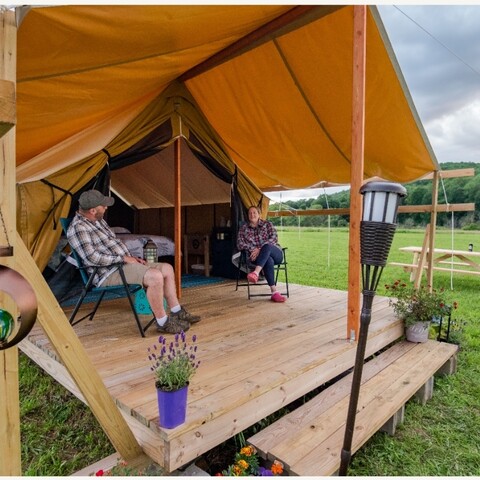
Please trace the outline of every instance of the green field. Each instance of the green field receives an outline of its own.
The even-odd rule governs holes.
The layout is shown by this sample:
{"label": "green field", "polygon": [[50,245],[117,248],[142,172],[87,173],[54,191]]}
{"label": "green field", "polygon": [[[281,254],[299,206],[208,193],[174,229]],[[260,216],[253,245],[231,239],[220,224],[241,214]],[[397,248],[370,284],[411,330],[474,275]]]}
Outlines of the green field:
{"label": "green field", "polygon": [[[405,422],[397,430],[394,438],[378,432],[353,458],[348,475],[365,476],[465,476],[480,475],[480,302],[478,293],[480,276],[454,274],[453,280],[448,273],[434,272],[434,287],[450,290],[453,282],[453,290],[447,293],[460,304],[455,314],[456,319],[466,323],[461,332],[455,332],[455,338],[460,340],[458,371],[455,375],[435,380],[434,398],[424,407],[410,401],[406,407]],[[110,454],[114,451],[88,408],[58,385],[22,355],[21,360],[21,402],[22,458],[24,475],[68,475]],[[278,229],[281,246],[288,247],[289,281],[293,283],[346,290],[348,271],[348,231],[344,229],[291,229]],[[475,250],[480,250],[480,232],[442,231],[437,233],[436,247],[452,248],[466,250],[469,243],[473,243]],[[399,231],[395,235],[388,261],[410,262],[412,256],[399,252],[399,247],[422,244],[424,231]],[[399,267],[386,266],[377,294],[385,294],[384,285],[398,279],[408,280],[408,275]]]}

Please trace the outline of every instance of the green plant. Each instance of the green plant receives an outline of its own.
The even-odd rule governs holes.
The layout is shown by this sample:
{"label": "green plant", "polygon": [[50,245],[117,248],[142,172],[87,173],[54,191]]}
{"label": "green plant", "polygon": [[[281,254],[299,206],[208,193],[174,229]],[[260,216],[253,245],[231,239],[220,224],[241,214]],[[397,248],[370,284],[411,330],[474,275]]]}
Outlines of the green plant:
{"label": "green plant", "polygon": [[156,388],[166,391],[175,391],[187,385],[199,366],[200,362],[196,360],[197,345],[196,344],[196,335],[192,335],[192,344],[187,346],[186,336],[183,331],[174,335],[174,340],[167,345],[167,339],[162,335],[158,337],[158,342],[148,349],[149,354],[148,358],[152,363],[151,369],[155,374],[155,382]]}
{"label": "green plant", "polygon": [[450,314],[452,308],[457,308],[457,303],[455,302],[451,305],[447,304],[444,291],[443,289],[430,289],[426,286],[421,286],[418,289],[399,280],[389,285],[385,285],[386,290],[392,297],[389,301],[390,306],[392,306],[396,315],[400,318],[404,320],[406,328],[418,322],[430,322],[436,317],[444,316]]}
{"label": "green plant", "polygon": [[246,446],[236,453],[234,463],[221,473],[215,476],[266,476],[281,475],[283,472],[283,464],[276,460],[272,464],[269,469],[259,465],[259,461],[256,453],[256,449],[252,446]]}

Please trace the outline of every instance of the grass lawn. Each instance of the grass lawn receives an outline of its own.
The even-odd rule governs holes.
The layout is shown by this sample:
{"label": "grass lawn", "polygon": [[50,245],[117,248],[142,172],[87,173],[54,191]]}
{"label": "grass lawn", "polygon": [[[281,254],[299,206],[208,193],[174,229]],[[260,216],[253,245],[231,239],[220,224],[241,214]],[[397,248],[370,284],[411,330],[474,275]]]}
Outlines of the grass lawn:
{"label": "grass lawn", "polygon": [[[462,332],[454,334],[461,340],[458,367],[458,373],[435,381],[434,397],[424,407],[409,401],[406,407],[405,422],[397,430],[394,438],[378,432],[352,459],[348,475],[365,476],[471,476],[480,474],[480,328],[479,324],[480,302],[478,293],[480,277],[456,274],[453,278],[453,291],[447,293],[460,304],[454,316],[466,322]],[[101,430],[89,409],[35,366],[29,359],[21,354],[20,379],[22,453],[23,474],[49,476],[70,474],[114,452],[113,448]],[[348,233],[347,229],[321,230],[286,228],[279,230],[280,244],[288,248],[289,280],[293,283],[346,290],[348,273]],[[397,230],[388,261],[411,263],[411,255],[399,252],[399,246],[422,245],[424,230]],[[473,243],[475,249],[480,249],[480,232],[466,232],[456,231],[453,238],[455,249],[466,250],[469,243]],[[408,280],[408,275],[399,267],[385,267],[377,294],[386,294],[384,285],[399,279]],[[448,273],[434,272],[434,287],[450,290],[452,281]],[[452,248],[452,233],[440,230],[437,234],[436,247]]]}

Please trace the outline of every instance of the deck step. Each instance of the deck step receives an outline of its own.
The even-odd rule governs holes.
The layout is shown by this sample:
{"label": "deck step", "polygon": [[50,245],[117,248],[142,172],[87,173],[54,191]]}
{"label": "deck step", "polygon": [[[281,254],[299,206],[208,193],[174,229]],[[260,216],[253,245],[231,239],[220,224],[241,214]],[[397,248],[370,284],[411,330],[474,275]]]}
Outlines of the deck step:
{"label": "deck step", "polygon": [[[368,362],[364,365],[352,446],[352,455],[375,433],[382,428],[391,433],[395,432],[395,423],[403,418],[403,406],[415,394],[423,404],[431,396],[433,384],[432,378],[435,373],[453,373],[453,368],[447,368],[449,363],[454,363],[458,346],[430,340],[424,343],[399,342]],[[352,378],[352,373],[329,387],[305,404],[248,439],[249,443],[255,447],[261,456],[270,460],[280,460],[290,474],[305,476],[326,476],[334,474],[340,466],[340,454],[343,443]]]}

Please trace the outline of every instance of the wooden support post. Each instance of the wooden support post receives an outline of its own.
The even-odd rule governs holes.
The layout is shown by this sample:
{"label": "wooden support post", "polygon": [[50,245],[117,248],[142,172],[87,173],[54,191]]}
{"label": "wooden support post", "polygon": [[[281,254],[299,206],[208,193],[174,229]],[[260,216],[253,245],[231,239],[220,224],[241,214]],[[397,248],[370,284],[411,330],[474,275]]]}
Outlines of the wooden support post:
{"label": "wooden support post", "polygon": [[435,171],[433,175],[432,188],[432,208],[430,222],[430,231],[429,242],[428,246],[431,253],[428,258],[427,277],[427,284],[432,292],[433,286],[433,255],[435,243],[436,222],[437,218],[438,193],[439,177],[439,171]]}
{"label": "wooden support post", "polygon": [[[420,286],[424,268],[425,264],[427,261],[427,250],[430,243],[429,241],[430,237],[430,223],[426,228],[424,237],[422,245],[422,249],[418,257],[417,266],[414,279],[414,288],[418,289]],[[434,257],[431,254],[430,257]]]}
{"label": "wooden support post", "polygon": [[181,288],[181,273],[182,269],[181,260],[181,241],[182,237],[181,230],[181,152],[180,139],[178,138],[174,142],[175,168],[175,194],[174,217],[174,232],[175,254],[175,280],[178,299],[180,300],[182,295]]}
{"label": "wooden support post", "polygon": [[353,50],[353,91],[352,96],[353,100],[352,109],[352,148],[350,206],[349,253],[348,293],[347,338],[352,338],[352,333],[358,338],[360,314],[360,227],[362,212],[362,197],[359,191],[363,182],[364,172],[364,137],[365,115],[365,74],[366,52],[366,23],[367,9],[366,5],[355,5],[353,9],[354,21]]}
{"label": "wooden support post", "polygon": [[[14,256],[16,249],[16,204],[15,181],[15,128],[12,129],[16,108],[14,101],[16,74],[16,40],[17,34],[14,10],[7,11],[3,7],[0,11],[0,77],[1,81],[0,102],[0,170],[2,174],[0,181],[0,245],[13,247]],[[0,476],[18,476],[22,475],[21,466],[20,420],[18,367],[18,348],[14,346],[0,352],[0,442],[2,446],[2,451],[0,463]],[[0,298],[0,306],[10,312],[15,318],[18,314],[16,305],[9,295],[1,293]],[[0,257],[1,264],[10,268],[15,268],[17,260],[15,256],[10,257]]]}

